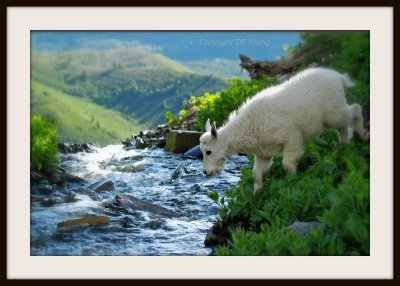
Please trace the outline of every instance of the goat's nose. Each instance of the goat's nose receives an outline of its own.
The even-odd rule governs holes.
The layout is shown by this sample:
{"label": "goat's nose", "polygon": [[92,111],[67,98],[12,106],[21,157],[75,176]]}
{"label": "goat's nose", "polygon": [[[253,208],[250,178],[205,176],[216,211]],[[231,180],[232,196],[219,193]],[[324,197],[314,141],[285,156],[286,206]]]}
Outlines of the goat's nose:
{"label": "goat's nose", "polygon": [[207,175],[207,171],[205,170],[203,170],[203,172],[206,176]]}

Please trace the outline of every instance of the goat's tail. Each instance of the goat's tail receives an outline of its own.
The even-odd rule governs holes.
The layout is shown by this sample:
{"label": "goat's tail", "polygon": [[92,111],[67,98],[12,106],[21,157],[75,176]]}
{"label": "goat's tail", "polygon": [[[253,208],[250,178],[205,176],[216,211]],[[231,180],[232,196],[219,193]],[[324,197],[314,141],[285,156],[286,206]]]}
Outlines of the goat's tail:
{"label": "goat's tail", "polygon": [[346,88],[350,88],[354,86],[354,84],[351,80],[349,75],[347,74],[341,74],[341,78],[344,86]]}

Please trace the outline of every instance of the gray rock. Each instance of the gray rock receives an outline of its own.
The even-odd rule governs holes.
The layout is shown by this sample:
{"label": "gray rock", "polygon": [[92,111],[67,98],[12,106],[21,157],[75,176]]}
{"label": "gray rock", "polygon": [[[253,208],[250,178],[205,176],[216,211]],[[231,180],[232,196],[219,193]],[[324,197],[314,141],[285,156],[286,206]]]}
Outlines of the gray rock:
{"label": "gray rock", "polygon": [[132,145],[131,140],[128,138],[120,142],[126,147],[131,147]]}
{"label": "gray rock", "polygon": [[200,145],[196,145],[196,146],[192,148],[186,152],[184,153],[184,157],[189,158],[197,159],[199,158],[203,158],[203,157],[202,153],[200,149]]}
{"label": "gray rock", "polygon": [[120,167],[116,170],[123,172],[139,172],[144,170],[147,165],[145,162],[141,162],[131,165]]}
{"label": "gray rock", "polygon": [[75,202],[78,201],[78,200],[75,195],[75,194],[72,193],[68,195],[63,198],[64,202],[69,203]]}
{"label": "gray rock", "polygon": [[80,177],[73,175],[67,173],[66,177],[66,181],[69,182],[82,182],[84,179]]}
{"label": "gray rock", "polygon": [[53,189],[53,187],[49,185],[43,185],[45,186],[41,186],[37,188],[36,187],[36,192],[43,195],[48,195],[52,193]]}
{"label": "gray rock", "polygon": [[187,100],[184,100],[183,103],[183,109],[185,110],[189,110],[193,107],[193,103]]}
{"label": "gray rock", "polygon": [[139,137],[137,137],[136,140],[136,148],[138,149],[142,149],[146,148],[146,145],[143,139]]}
{"label": "gray rock", "polygon": [[194,147],[199,144],[199,140],[200,136],[204,133],[201,132],[191,131],[174,130],[176,131],[172,131],[168,134],[168,138],[166,144],[164,148],[164,151],[169,152],[179,153],[183,153]]}
{"label": "gray rock", "polygon": [[116,197],[117,202],[123,207],[129,209],[141,211],[145,211],[151,213],[155,215],[158,215],[170,218],[173,217],[177,217],[181,216],[177,213],[160,206],[144,201],[130,195],[126,194],[120,194],[116,195]]}
{"label": "gray rock", "polygon": [[30,172],[30,179],[33,181],[37,182],[43,179],[45,179],[45,177],[42,173],[32,170]]}
{"label": "gray rock", "polygon": [[291,225],[285,228],[288,229],[294,230],[298,232],[299,232],[300,236],[303,237],[307,235],[310,231],[315,229],[319,227],[320,225],[324,230],[326,227],[327,226],[323,223],[317,221],[309,222],[302,222],[296,221]]}
{"label": "gray rock", "polygon": [[112,181],[105,179],[101,179],[95,183],[88,186],[86,187],[89,189],[97,192],[103,190],[110,191],[114,189],[114,184]]}
{"label": "gray rock", "polygon": [[163,222],[159,220],[154,220],[152,221],[151,221],[145,224],[145,227],[152,229],[157,229],[161,228]]}
{"label": "gray rock", "polygon": [[60,185],[64,184],[67,180],[67,173],[64,171],[60,169],[49,169],[45,171],[47,173],[49,182],[52,184],[56,184]]}
{"label": "gray rock", "polygon": [[93,152],[93,145],[89,143],[75,144],[62,143],[58,143],[58,148],[60,153],[66,154],[70,153],[87,152]]}
{"label": "gray rock", "polygon": [[136,226],[135,222],[134,221],[131,217],[127,216],[126,216],[121,219],[120,220],[121,225],[125,228],[127,228],[131,227]]}
{"label": "gray rock", "polygon": [[56,204],[59,204],[60,202],[54,199],[50,198],[44,198],[40,203],[41,205],[46,207],[50,207]]}
{"label": "gray rock", "polygon": [[170,182],[172,182],[176,180],[182,173],[184,170],[184,163],[182,163],[184,162],[180,163],[174,171],[171,177]]}

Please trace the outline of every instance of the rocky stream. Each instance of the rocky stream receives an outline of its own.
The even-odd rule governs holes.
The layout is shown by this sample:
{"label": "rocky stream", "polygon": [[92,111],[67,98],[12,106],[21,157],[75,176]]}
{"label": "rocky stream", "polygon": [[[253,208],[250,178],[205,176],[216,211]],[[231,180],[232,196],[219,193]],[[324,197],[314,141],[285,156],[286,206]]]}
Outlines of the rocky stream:
{"label": "rocky stream", "polygon": [[93,255],[112,256],[145,255],[209,255],[213,249],[205,246],[204,242],[207,232],[216,220],[219,209],[206,195],[213,190],[222,192],[229,188],[235,187],[239,180],[240,168],[249,164],[246,156],[234,156],[227,162],[225,170],[212,178],[207,178],[202,172],[202,160],[188,158],[180,154],[166,152],[157,146],[139,149],[134,144],[129,147],[119,144],[102,147],[91,146],[78,152],[59,154],[59,168],[57,172],[47,177],[31,175],[31,206],[30,219],[31,255],[38,256]]}

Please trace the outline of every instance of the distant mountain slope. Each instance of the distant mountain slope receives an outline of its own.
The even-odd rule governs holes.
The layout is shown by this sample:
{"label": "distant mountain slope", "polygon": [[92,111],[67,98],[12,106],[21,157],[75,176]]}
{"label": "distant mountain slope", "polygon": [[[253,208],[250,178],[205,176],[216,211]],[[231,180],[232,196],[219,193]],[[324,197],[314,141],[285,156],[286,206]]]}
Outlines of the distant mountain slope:
{"label": "distant mountain slope", "polygon": [[68,95],[39,83],[35,81],[31,81],[31,114],[34,115],[42,114],[55,119],[58,124],[59,141],[64,142],[90,142],[97,143],[102,145],[111,143],[118,139],[124,139],[133,133],[136,133],[145,128],[138,124],[137,120],[125,116],[117,111],[105,108],[101,106],[91,102],[87,99]]}
{"label": "distant mountain slope", "polygon": [[181,109],[183,100],[193,95],[200,96],[207,92],[214,92],[228,87],[228,81],[220,77],[201,75],[193,72],[183,65],[161,55],[127,48],[115,50],[93,50],[85,49],[55,52],[31,51],[31,79],[70,95],[89,99],[99,105],[109,108],[114,108],[126,115],[130,115],[138,119],[138,124],[151,128],[163,123],[165,112],[170,111],[175,114]]}
{"label": "distant mountain slope", "polygon": [[224,59],[217,58],[215,59],[209,59],[198,61],[180,61],[181,64],[195,72],[202,74],[209,75],[211,74],[225,77],[229,79],[233,79],[234,77],[243,78],[249,78],[247,70],[241,71],[240,60],[236,60]]}

